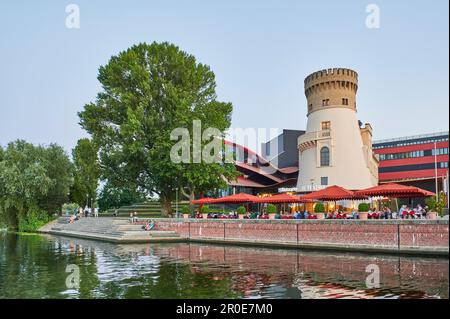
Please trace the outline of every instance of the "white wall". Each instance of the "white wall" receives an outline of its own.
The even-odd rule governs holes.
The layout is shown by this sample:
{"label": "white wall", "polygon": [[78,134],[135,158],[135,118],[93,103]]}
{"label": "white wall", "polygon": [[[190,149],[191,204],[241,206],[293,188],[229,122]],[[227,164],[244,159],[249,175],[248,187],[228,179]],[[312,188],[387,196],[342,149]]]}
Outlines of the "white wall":
{"label": "white wall", "polygon": [[[297,185],[300,189],[302,185],[311,185],[311,179],[314,179],[314,184],[320,184],[322,176],[328,176],[328,185],[338,185],[348,189],[361,189],[377,185],[378,181],[371,174],[364,157],[363,144],[355,110],[337,107],[316,111],[309,115],[307,125],[307,132],[317,131],[321,130],[321,122],[326,121],[331,121],[331,139],[327,140],[319,140],[316,147],[309,148],[299,153],[299,177]],[[319,154],[320,148],[325,145],[330,148],[330,167],[320,167],[320,161]]]}

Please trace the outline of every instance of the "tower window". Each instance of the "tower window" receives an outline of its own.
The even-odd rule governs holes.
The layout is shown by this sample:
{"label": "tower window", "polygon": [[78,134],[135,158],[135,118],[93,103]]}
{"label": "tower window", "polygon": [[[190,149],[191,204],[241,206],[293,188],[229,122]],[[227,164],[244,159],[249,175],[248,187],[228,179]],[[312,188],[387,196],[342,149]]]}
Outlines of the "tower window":
{"label": "tower window", "polygon": [[348,98],[342,98],[342,104],[344,105],[348,105]]}
{"label": "tower window", "polygon": [[329,130],[331,127],[331,122],[329,121],[325,121],[321,123],[322,130]]}
{"label": "tower window", "polygon": [[329,166],[330,164],[330,153],[329,148],[325,146],[320,149],[320,166]]}
{"label": "tower window", "polygon": [[322,102],[322,106],[328,106],[329,104],[329,99],[324,99]]}

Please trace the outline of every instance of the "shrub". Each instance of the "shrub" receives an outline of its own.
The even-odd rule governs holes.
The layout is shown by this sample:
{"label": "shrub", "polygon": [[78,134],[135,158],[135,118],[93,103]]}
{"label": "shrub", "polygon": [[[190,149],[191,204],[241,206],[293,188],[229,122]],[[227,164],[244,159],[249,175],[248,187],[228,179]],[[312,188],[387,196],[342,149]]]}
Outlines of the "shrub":
{"label": "shrub", "polygon": [[18,230],[21,232],[34,232],[51,220],[51,219],[46,212],[37,208],[30,208],[26,215],[24,216],[19,217],[19,221]]}
{"label": "shrub", "polygon": [[271,214],[275,214],[277,211],[276,206],[272,204],[268,204],[267,209],[267,213]]}
{"label": "shrub", "polygon": [[205,205],[201,207],[201,213],[206,214],[208,214],[210,211],[210,209],[208,205]]}
{"label": "shrub", "polygon": [[243,206],[241,206],[237,208],[237,213],[241,215],[246,213],[246,208]]}
{"label": "shrub", "polygon": [[325,205],[324,207],[323,203],[319,202],[315,204],[314,208],[314,212],[317,213],[324,213],[325,211]]}
{"label": "shrub", "polygon": [[436,201],[436,197],[428,197],[425,202],[429,209],[429,211],[434,211],[438,213],[441,218],[444,214],[444,209],[446,206],[446,200],[447,200],[445,195],[442,191],[438,194],[438,198]]}
{"label": "shrub", "polygon": [[188,206],[182,206],[181,211],[182,214],[190,214],[190,210]]}
{"label": "shrub", "polygon": [[358,212],[368,212],[370,208],[369,204],[367,203],[360,203],[358,206]]}

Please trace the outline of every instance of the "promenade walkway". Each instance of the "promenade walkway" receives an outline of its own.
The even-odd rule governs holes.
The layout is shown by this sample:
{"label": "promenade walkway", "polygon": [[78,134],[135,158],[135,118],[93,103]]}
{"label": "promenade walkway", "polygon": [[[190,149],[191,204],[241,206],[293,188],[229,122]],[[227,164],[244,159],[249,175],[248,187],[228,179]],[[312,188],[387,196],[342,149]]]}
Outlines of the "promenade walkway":
{"label": "promenade walkway", "polygon": [[76,221],[72,224],[68,223],[68,218],[62,217],[55,221],[41,228],[39,232],[58,235],[78,237],[101,240],[105,241],[122,243],[143,242],[159,242],[182,241],[177,232],[173,231],[160,231],[156,230],[146,231],[142,229],[143,224],[131,224],[128,219],[114,218],[105,217],[101,218],[97,218],[89,217]]}

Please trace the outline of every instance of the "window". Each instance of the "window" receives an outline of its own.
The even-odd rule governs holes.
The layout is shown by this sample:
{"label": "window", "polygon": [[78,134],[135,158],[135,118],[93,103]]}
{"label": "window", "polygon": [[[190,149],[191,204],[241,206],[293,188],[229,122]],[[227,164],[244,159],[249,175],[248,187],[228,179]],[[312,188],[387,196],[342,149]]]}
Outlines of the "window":
{"label": "window", "polygon": [[320,166],[329,166],[330,164],[330,152],[328,147],[322,147],[320,150]]}
{"label": "window", "polygon": [[265,145],[265,156],[269,156],[270,154],[270,142],[267,142]]}
{"label": "window", "polygon": [[321,185],[325,186],[328,185],[328,177],[321,177]]}
{"label": "window", "polygon": [[322,102],[322,106],[328,106],[329,104],[329,99],[324,99]]}
{"label": "window", "polygon": [[331,125],[330,121],[325,121],[321,123],[322,130],[329,130]]}
{"label": "window", "polygon": [[309,111],[311,111],[313,107],[313,104],[309,104],[309,108],[308,106]]}
{"label": "window", "polygon": [[348,98],[342,98],[342,104],[344,105],[348,105]]}

